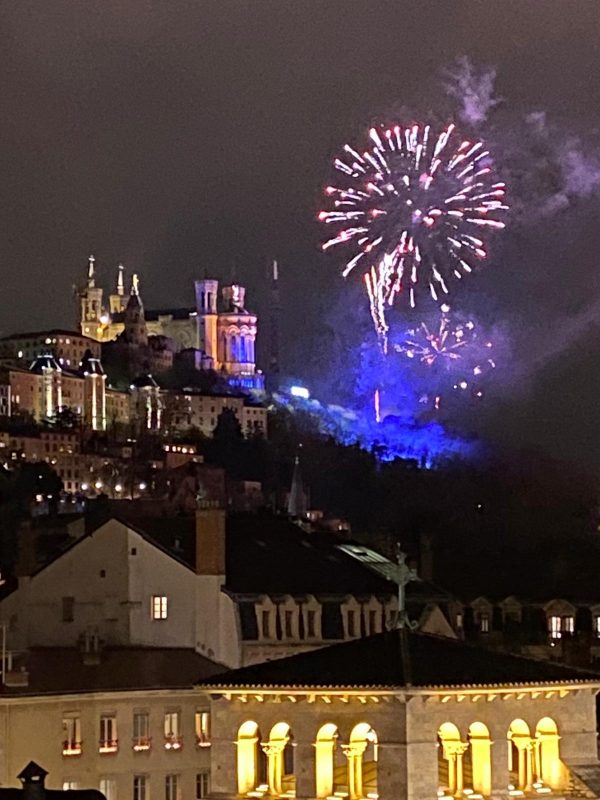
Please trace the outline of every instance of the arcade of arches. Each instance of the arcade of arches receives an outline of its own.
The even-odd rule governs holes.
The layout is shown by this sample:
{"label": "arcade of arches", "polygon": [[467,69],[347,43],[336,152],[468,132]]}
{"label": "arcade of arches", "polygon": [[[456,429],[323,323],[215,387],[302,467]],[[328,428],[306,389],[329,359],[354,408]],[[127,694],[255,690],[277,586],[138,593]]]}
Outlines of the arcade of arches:
{"label": "arcade of arches", "polygon": [[[555,721],[549,717],[543,717],[537,724],[533,732],[523,719],[514,719],[505,734],[508,742],[506,772],[508,788],[513,795],[521,795],[528,792],[540,793],[565,787],[568,781],[568,771],[560,758],[558,729]],[[492,741],[487,726],[481,722],[475,721],[468,726],[464,740],[458,727],[453,722],[443,722],[438,731],[438,768],[440,796],[488,796],[492,790]]]}
{"label": "arcade of arches", "polygon": [[[378,800],[378,738],[375,730],[367,721],[354,724],[344,742],[336,723],[327,721],[315,731],[311,755],[316,799],[339,798]],[[279,721],[263,732],[255,720],[246,720],[240,725],[237,735],[237,793],[242,796],[259,797],[266,795],[277,797],[294,797],[296,793],[296,744],[290,723]],[[523,719],[513,719],[506,732],[507,758],[502,781],[512,795],[535,794],[565,787],[568,781],[568,772],[560,757],[558,724],[546,715],[539,720],[533,731]],[[492,795],[492,750],[494,745],[488,728],[483,722],[475,721],[461,730],[454,722],[446,721],[437,730],[438,752],[438,797],[467,797],[471,799]]]}

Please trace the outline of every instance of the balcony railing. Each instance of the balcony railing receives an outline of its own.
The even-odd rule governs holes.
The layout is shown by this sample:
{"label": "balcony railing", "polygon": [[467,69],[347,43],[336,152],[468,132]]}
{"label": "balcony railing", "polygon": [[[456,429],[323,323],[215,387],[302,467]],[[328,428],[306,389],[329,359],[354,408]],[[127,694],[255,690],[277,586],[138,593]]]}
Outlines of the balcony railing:
{"label": "balcony railing", "polygon": [[183,746],[183,736],[172,734],[166,734],[165,737],[164,746],[165,750],[181,750]]}
{"label": "balcony railing", "polygon": [[116,739],[113,740],[109,739],[99,740],[99,753],[107,754],[108,753],[114,753],[118,751],[118,740]]}
{"label": "balcony railing", "polygon": [[77,756],[81,755],[82,751],[82,741],[69,740],[63,741],[62,748],[62,756]]}
{"label": "balcony railing", "polygon": [[211,745],[210,737],[205,732],[200,734],[196,734],[196,746],[200,748],[210,747]]}
{"label": "balcony railing", "polygon": [[135,752],[139,752],[150,751],[152,744],[152,738],[147,736],[139,736],[133,738],[132,743],[132,748]]}

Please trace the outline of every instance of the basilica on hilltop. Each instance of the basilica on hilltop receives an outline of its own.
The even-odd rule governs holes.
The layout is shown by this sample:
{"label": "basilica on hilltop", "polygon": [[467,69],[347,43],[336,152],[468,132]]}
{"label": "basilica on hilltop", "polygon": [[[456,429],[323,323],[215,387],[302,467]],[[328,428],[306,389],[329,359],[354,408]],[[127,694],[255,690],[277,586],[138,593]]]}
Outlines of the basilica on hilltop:
{"label": "basilica on hilltop", "polygon": [[118,267],[114,292],[109,295],[107,304],[103,289],[97,282],[95,258],[90,255],[86,282],[79,292],[79,327],[82,335],[102,343],[111,343],[126,352],[141,370],[145,363],[147,371],[158,371],[169,367],[175,354],[186,352],[198,369],[213,369],[225,375],[241,388],[262,388],[262,376],[256,371],[255,346],[257,327],[257,316],[245,308],[245,288],[237,283],[223,286],[219,292],[219,280],[212,278],[205,278],[195,281],[195,303],[193,307],[150,310],[143,307],[138,276],[133,274],[130,291],[126,292],[123,265]]}

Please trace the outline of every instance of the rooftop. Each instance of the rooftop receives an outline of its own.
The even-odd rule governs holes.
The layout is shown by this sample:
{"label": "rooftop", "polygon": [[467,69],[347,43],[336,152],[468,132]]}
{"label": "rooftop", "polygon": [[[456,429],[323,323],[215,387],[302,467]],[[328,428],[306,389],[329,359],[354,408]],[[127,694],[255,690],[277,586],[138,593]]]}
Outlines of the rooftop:
{"label": "rooftop", "polygon": [[286,658],[242,668],[214,677],[200,678],[199,685],[217,688],[349,688],[391,688],[416,687],[441,688],[585,682],[600,684],[600,674],[539,660],[493,651],[458,640],[405,630],[390,631]]}

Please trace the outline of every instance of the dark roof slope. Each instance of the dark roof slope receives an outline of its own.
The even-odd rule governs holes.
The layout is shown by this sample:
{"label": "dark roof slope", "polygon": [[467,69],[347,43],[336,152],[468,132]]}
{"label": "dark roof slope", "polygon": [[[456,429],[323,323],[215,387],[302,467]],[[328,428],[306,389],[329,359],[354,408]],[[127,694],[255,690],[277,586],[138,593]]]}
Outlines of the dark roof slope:
{"label": "dark roof slope", "polygon": [[98,665],[85,665],[81,652],[74,648],[36,648],[29,651],[24,665],[29,674],[29,685],[21,687],[2,687],[2,695],[28,695],[150,689],[166,689],[191,688],[201,675],[204,680],[223,671],[223,665],[214,662],[190,649],[180,648],[160,648],[125,647],[121,648],[108,648],[101,652]]}
{"label": "dark roof slope", "polygon": [[223,675],[199,681],[200,685],[235,688],[260,687],[389,688],[409,686],[418,687],[447,687],[542,683],[546,682],[593,681],[600,683],[600,674],[548,662],[497,652],[457,640],[405,630],[391,631],[290,657],[242,668]]}

